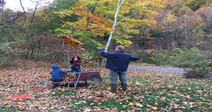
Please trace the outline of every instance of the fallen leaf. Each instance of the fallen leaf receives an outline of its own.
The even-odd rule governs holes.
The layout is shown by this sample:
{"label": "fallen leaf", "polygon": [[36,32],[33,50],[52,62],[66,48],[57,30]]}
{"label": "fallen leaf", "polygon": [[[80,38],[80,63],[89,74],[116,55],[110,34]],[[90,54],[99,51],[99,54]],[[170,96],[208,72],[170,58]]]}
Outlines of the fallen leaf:
{"label": "fallen leaf", "polygon": [[143,107],[143,105],[139,103],[135,103],[135,105],[139,107]]}
{"label": "fallen leaf", "polygon": [[94,105],[94,103],[91,103],[90,106]]}
{"label": "fallen leaf", "polygon": [[3,78],[4,76],[5,75],[0,75],[0,78]]}
{"label": "fallen leaf", "polygon": [[187,105],[189,103],[186,102],[182,102]]}
{"label": "fallen leaf", "polygon": [[134,105],[131,101],[129,104],[129,105],[133,106]]}
{"label": "fallen leaf", "polygon": [[139,98],[140,97],[134,96],[134,99],[138,100]]}
{"label": "fallen leaf", "polygon": [[201,90],[196,90],[196,92],[200,93],[204,92]]}
{"label": "fallen leaf", "polygon": [[101,101],[102,99],[103,98],[97,97],[95,97],[94,100]]}
{"label": "fallen leaf", "polygon": [[152,106],[151,109],[153,110],[157,110],[159,108]]}

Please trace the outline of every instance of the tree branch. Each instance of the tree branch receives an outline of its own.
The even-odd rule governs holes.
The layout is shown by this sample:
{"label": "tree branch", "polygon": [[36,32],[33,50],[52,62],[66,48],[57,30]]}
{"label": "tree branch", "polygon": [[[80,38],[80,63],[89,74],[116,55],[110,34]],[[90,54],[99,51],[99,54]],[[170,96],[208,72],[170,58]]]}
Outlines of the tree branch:
{"label": "tree branch", "polygon": [[118,6],[121,7],[122,6],[125,0],[122,0],[122,3]]}
{"label": "tree branch", "polygon": [[32,16],[30,23],[31,23],[29,26],[27,34],[27,38],[29,34],[32,26],[31,24],[33,23],[36,11],[37,11],[38,3],[37,1],[36,4],[33,15]]}
{"label": "tree branch", "polygon": [[2,25],[4,25],[4,23],[8,23],[13,22],[22,16],[24,15],[22,13],[18,13],[16,17],[14,19],[10,20],[9,20],[5,22],[0,23],[0,27]]}
{"label": "tree branch", "polygon": [[118,22],[117,22],[116,26],[117,25],[121,22],[128,18],[130,18],[136,14],[143,9],[145,8],[141,8],[140,10],[135,12],[131,15],[124,18]]}
{"label": "tree branch", "polygon": [[22,0],[18,0],[20,1],[20,4],[25,15],[24,18],[26,22],[26,12],[24,7],[22,3]]}

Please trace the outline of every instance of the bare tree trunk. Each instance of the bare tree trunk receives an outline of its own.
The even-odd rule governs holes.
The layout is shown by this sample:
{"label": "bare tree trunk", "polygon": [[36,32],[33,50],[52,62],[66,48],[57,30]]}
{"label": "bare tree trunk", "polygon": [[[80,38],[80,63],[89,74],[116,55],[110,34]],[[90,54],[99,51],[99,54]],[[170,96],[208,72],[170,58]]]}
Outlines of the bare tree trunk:
{"label": "bare tree trunk", "polygon": [[26,22],[26,12],[24,7],[22,3],[22,0],[18,0],[20,1],[20,4],[24,13],[24,19]]}
{"label": "bare tree trunk", "polygon": [[33,23],[36,11],[37,11],[38,3],[37,1],[36,4],[33,15],[32,16],[30,23],[31,23],[29,26],[27,33],[26,37],[27,36],[28,38],[32,25],[31,24]]}
{"label": "bare tree trunk", "polygon": [[172,49],[175,48],[175,41],[173,33],[172,34],[172,43],[171,41],[172,45]]}
{"label": "bare tree trunk", "polygon": [[184,14],[185,18],[184,23],[185,27],[185,31],[184,29],[185,35],[185,47],[187,47],[189,42],[187,41],[189,40],[188,37],[189,39],[188,34],[189,26],[187,18],[188,14],[188,12],[186,12],[185,16]]}
{"label": "bare tree trunk", "polygon": [[30,48],[27,48],[27,51],[25,57],[27,60],[29,58]]}
{"label": "bare tree trunk", "polygon": [[2,24],[4,20],[4,18],[3,20],[4,10],[4,2],[2,5]]}
{"label": "bare tree trunk", "polygon": [[34,46],[31,51],[31,59],[34,59],[33,55],[34,53],[34,48],[35,50]]}

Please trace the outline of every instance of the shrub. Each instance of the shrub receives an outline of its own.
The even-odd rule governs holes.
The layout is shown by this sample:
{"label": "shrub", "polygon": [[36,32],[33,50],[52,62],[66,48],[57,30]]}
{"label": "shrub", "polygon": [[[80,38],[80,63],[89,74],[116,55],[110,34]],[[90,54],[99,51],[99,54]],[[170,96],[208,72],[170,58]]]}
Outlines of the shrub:
{"label": "shrub", "polygon": [[148,63],[160,65],[170,65],[185,68],[190,68],[194,70],[188,72],[186,75],[186,77],[200,77],[204,76],[204,74],[209,72],[212,71],[212,53],[207,51],[202,51],[199,49],[195,47],[194,48],[186,49],[182,49],[178,48],[171,50],[173,51],[161,50],[157,51],[153,50],[145,50],[141,52],[142,56],[142,60],[139,60],[146,63]]}
{"label": "shrub", "polygon": [[183,75],[187,78],[203,78],[207,73],[207,71],[201,71],[197,69],[193,69],[192,70],[188,70],[186,71],[188,72]]}
{"label": "shrub", "polygon": [[0,66],[13,66],[17,65],[17,61],[16,61],[19,57],[19,55],[20,49],[19,49],[15,47],[16,43],[14,42],[4,42],[6,43],[1,43],[0,46]]}
{"label": "shrub", "polygon": [[16,46],[16,43],[14,42],[4,42],[6,43],[1,43],[0,46],[0,57],[14,57],[14,58],[18,56],[20,53],[20,48],[19,50]]}
{"label": "shrub", "polygon": [[4,57],[0,57],[1,62],[0,60],[0,66],[16,66],[17,64],[17,60],[10,58]]}

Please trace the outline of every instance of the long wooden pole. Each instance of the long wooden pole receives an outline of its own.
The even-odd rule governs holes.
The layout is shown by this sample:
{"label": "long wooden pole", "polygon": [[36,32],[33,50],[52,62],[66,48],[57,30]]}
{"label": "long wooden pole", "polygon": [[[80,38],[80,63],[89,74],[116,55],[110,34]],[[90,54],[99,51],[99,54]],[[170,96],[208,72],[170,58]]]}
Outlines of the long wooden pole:
{"label": "long wooden pole", "polygon": [[70,58],[70,46],[67,46],[67,57],[68,69],[70,69],[71,71]]}

